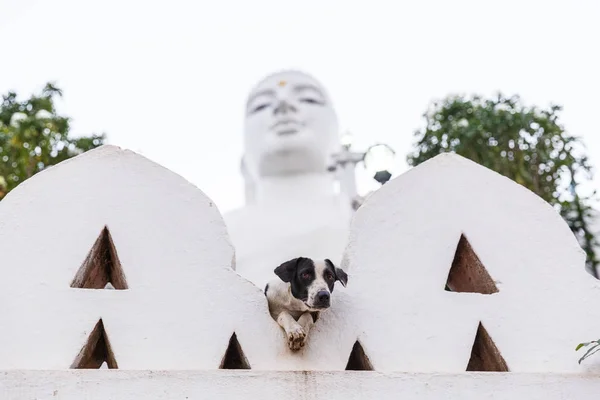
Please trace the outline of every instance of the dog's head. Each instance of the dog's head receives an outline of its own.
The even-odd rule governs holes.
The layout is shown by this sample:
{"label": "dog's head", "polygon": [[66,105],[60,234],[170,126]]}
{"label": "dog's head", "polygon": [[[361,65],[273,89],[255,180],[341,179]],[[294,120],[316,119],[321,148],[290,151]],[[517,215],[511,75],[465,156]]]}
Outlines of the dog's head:
{"label": "dog's head", "polygon": [[275,274],[284,282],[289,282],[291,287],[291,292],[294,297],[304,302],[311,311],[319,311],[329,308],[331,303],[331,294],[333,291],[335,282],[340,281],[345,288],[348,278],[347,274],[341,269],[336,267],[329,259],[314,261],[309,258],[300,257],[288,261],[282,264],[274,270]]}

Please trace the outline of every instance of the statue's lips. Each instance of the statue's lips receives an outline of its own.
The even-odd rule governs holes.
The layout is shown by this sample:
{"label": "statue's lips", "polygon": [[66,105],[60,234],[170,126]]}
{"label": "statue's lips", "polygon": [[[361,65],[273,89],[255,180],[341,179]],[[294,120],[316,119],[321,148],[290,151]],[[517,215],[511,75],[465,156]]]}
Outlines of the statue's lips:
{"label": "statue's lips", "polygon": [[280,121],[274,124],[271,129],[274,131],[277,136],[288,136],[297,134],[302,128],[302,124],[296,121],[290,120]]}
{"label": "statue's lips", "polygon": [[294,128],[282,128],[276,131],[276,132],[279,136],[292,135],[298,132],[298,129]]}
{"label": "statue's lips", "polygon": [[301,122],[291,119],[283,119],[276,122],[271,126],[271,130],[273,130],[279,135],[284,135],[296,133],[302,126]]}

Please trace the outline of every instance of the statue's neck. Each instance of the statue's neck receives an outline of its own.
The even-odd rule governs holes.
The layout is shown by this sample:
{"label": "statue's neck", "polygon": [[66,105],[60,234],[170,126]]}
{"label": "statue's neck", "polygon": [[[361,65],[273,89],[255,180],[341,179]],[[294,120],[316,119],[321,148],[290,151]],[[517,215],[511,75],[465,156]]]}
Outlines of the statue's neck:
{"label": "statue's neck", "polygon": [[294,202],[309,202],[312,200],[329,197],[330,198],[335,195],[334,186],[334,179],[333,175],[310,173],[304,174],[270,177],[264,177],[256,184],[255,191],[255,200],[257,204],[284,204]]}

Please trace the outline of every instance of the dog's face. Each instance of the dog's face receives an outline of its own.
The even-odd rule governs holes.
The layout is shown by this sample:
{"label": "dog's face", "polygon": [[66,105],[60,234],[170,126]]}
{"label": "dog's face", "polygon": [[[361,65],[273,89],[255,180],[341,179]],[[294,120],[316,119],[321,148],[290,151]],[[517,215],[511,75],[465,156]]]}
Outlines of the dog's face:
{"label": "dog's face", "polygon": [[348,278],[347,274],[341,269],[334,266],[334,264],[328,259],[321,261],[314,261],[308,258],[300,257],[286,262],[282,264],[273,271],[282,281],[290,283],[292,295],[296,298],[304,302],[307,307],[312,311],[319,311],[329,308],[331,304],[331,294],[333,291],[335,282],[340,281],[345,288]]}

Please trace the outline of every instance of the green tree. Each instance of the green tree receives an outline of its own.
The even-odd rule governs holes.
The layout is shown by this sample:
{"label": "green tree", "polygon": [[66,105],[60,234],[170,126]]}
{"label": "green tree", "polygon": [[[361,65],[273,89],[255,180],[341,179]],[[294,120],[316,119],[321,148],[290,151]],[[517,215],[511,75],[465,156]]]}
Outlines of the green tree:
{"label": "green tree", "polygon": [[42,170],[103,144],[105,139],[105,134],[74,138],[69,136],[70,127],[69,118],[57,114],[54,102],[56,97],[62,97],[62,91],[51,83],[47,83],[40,93],[22,101],[18,101],[16,93],[12,92],[2,96],[2,102],[0,106],[0,200],[20,183]]}
{"label": "green tree", "polygon": [[470,159],[507,177],[530,189],[557,209],[566,221],[587,254],[588,269],[597,277],[599,258],[594,250],[598,242],[589,228],[589,220],[591,212],[590,201],[595,194],[582,198],[577,189],[581,182],[592,179],[592,169],[585,153],[585,148],[580,138],[569,135],[558,122],[561,107],[554,105],[546,109],[524,106],[518,96],[506,97],[499,93],[495,98],[485,99],[480,96],[451,96],[432,104],[429,111],[423,115],[426,123],[424,128],[415,132],[415,151],[407,156],[408,165],[415,166],[443,152],[453,152]]}

